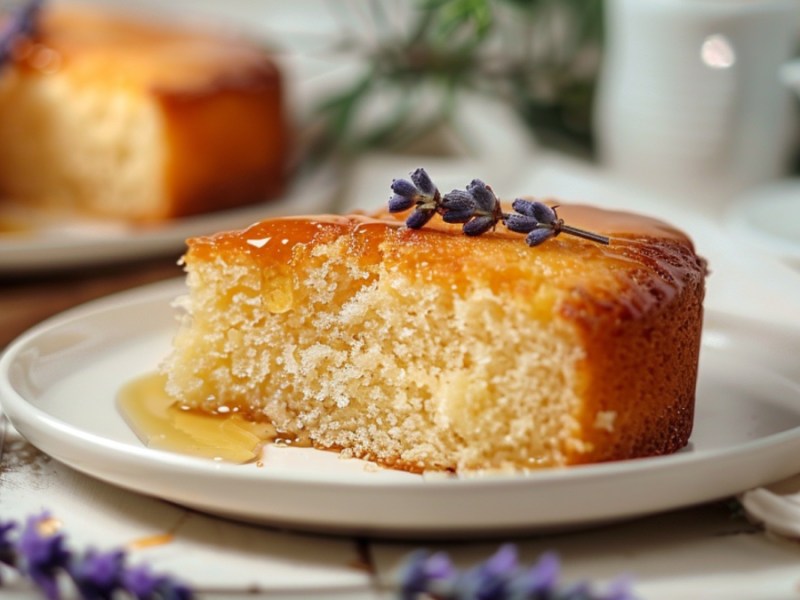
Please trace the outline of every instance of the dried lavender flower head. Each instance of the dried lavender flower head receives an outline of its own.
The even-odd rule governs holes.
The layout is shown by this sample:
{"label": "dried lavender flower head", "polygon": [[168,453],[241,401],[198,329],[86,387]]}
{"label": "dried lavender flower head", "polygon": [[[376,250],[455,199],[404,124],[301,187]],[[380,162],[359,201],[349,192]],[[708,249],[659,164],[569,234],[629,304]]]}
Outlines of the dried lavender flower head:
{"label": "dried lavender flower head", "polygon": [[539,201],[530,201],[522,199],[516,199],[511,206],[517,214],[506,215],[505,224],[509,230],[520,233],[526,233],[526,243],[532,247],[537,246],[545,241],[558,235],[563,225],[563,220],[559,219],[556,212],[556,207],[551,207]]}
{"label": "dried lavender flower head", "polygon": [[463,571],[456,569],[445,553],[432,554],[425,550],[417,550],[411,554],[399,572],[398,583],[401,598],[405,600],[418,600],[422,598],[437,600],[482,599],[490,600],[637,600],[626,578],[616,579],[603,593],[586,582],[563,585],[560,581],[560,562],[554,553],[544,553],[533,566],[527,568],[520,564],[516,547],[512,544],[505,544],[493,555],[478,565]]}
{"label": "dried lavender flower head", "polygon": [[182,583],[166,575],[155,575],[147,565],[140,565],[126,569],[122,576],[122,587],[126,590],[137,600],[192,600],[194,594],[191,589]]}
{"label": "dried lavender flower head", "polygon": [[31,37],[35,33],[37,26],[40,12],[44,3],[44,0],[30,0],[12,13],[0,30],[0,70],[10,60],[14,51],[16,44],[23,38]]}
{"label": "dried lavender flower head", "polygon": [[83,598],[111,598],[115,590],[121,587],[124,570],[125,554],[119,550],[108,552],[99,552],[90,549],[80,560],[76,560],[69,566],[68,571],[80,593]]}
{"label": "dried lavender flower head", "polygon": [[452,223],[463,223],[462,231],[467,235],[472,236],[481,235],[496,227],[497,223],[502,220],[503,216],[501,205],[492,188],[479,179],[474,179],[467,185],[466,190],[454,190],[444,196],[442,203],[442,217],[445,222]]}
{"label": "dried lavender flower head", "polygon": [[438,190],[427,173],[423,168],[419,168],[410,174],[411,180],[401,179],[394,179],[390,187],[394,193],[389,201],[388,210],[393,213],[402,212],[416,206],[416,210],[407,218],[406,225],[412,229],[419,229],[429,222],[434,215],[440,210],[441,196]]}

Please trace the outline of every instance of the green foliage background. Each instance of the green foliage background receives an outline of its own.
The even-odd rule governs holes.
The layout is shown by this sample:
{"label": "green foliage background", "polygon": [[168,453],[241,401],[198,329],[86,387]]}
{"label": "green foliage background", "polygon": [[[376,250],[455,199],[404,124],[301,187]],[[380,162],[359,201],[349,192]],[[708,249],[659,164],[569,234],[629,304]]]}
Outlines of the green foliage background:
{"label": "green foliage background", "polygon": [[[603,0],[419,0],[407,27],[392,28],[391,6],[382,0],[372,0],[368,7],[378,43],[361,47],[359,40],[345,35],[340,50],[362,52],[367,66],[360,79],[331,95],[319,106],[317,114],[322,123],[323,139],[319,148],[353,154],[375,147],[398,148],[413,141],[431,128],[450,119],[463,91],[481,92],[509,103],[540,140],[592,152],[591,110],[603,41]],[[359,115],[380,96],[379,118],[372,118],[368,127],[359,126]],[[424,89],[435,99],[433,109],[420,110],[419,92]]]}

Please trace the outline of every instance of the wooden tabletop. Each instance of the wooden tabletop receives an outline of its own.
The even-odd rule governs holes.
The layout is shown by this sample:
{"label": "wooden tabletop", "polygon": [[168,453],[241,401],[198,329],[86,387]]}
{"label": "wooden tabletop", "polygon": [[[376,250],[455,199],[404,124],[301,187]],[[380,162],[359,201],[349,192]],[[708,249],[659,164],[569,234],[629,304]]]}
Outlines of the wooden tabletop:
{"label": "wooden tabletop", "polygon": [[119,263],[98,267],[73,269],[47,273],[38,273],[21,276],[0,276],[0,351],[16,337],[35,324],[62,311],[88,301],[110,294],[153,282],[182,276],[182,269],[177,265],[178,255],[137,262]]}

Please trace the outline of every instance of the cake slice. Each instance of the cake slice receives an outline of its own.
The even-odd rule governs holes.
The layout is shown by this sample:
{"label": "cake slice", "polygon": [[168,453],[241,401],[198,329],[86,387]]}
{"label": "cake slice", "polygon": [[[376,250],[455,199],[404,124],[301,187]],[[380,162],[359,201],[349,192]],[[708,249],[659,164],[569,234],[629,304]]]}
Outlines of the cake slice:
{"label": "cake slice", "polygon": [[519,234],[498,230],[475,238],[462,235],[459,226],[435,220],[419,231],[406,228],[401,215],[296,217],[266,220],[245,230],[191,239],[184,259],[189,291],[173,351],[164,364],[168,393],[187,406],[211,412],[238,412],[271,422],[284,435],[299,437],[317,447],[411,471],[525,469],[632,458],[675,452],[687,443],[692,427],[706,268],[686,235],[660,222],[636,215],[563,204],[558,213],[571,224],[611,236],[608,247],[565,235],[530,249]]}
{"label": "cake slice", "polygon": [[155,221],[266,200],[280,194],[285,187],[288,137],[279,69],[263,48],[219,32],[112,12],[99,8],[52,4],[39,13],[34,37],[17,40],[12,62],[0,71],[0,197],[39,207],[139,221]]}

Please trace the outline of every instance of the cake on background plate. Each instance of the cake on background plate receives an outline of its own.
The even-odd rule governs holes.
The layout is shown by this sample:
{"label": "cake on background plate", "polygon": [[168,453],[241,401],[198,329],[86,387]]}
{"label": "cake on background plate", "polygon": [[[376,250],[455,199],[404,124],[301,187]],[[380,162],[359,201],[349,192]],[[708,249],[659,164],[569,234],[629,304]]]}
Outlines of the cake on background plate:
{"label": "cake on background plate", "polygon": [[0,68],[0,199],[53,210],[138,221],[155,221],[263,201],[281,195],[286,183],[289,139],[280,70],[263,48],[219,31],[80,5],[47,3],[35,17],[34,34],[16,39],[9,63]]}
{"label": "cake on background plate", "polygon": [[181,303],[184,312],[172,353],[163,365],[169,394],[186,406],[210,412],[235,412],[270,421],[279,432],[305,440],[315,446],[409,470],[518,470],[641,457],[675,452],[686,444],[692,429],[706,267],[683,232],[646,217],[582,206],[563,205],[558,213],[566,222],[611,237],[609,246],[562,235],[531,249],[518,234],[496,228],[478,237],[463,236],[459,226],[435,219],[416,231],[402,222],[410,213],[268,219],[247,229],[191,239],[184,259],[189,292]]}

